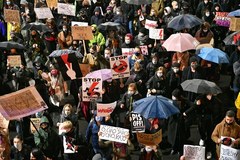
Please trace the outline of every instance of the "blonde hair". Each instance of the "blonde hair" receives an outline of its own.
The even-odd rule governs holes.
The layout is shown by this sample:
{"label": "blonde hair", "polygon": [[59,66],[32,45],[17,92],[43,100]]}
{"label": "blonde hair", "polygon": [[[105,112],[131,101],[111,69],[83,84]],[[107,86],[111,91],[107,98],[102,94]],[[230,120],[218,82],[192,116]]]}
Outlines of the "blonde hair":
{"label": "blonde hair", "polygon": [[135,83],[130,83],[128,86],[128,88],[132,88],[136,91],[137,91],[137,87]]}
{"label": "blonde hair", "polygon": [[134,69],[135,71],[139,71],[141,68],[141,66],[139,62],[135,62],[134,65]]}
{"label": "blonde hair", "polygon": [[62,128],[66,129],[67,128],[72,128],[73,126],[72,122],[70,121],[64,121],[62,124]]}
{"label": "blonde hair", "polygon": [[166,76],[166,69],[165,68],[161,66],[162,67],[159,67],[156,71],[156,72],[161,71],[163,74],[164,79]]}
{"label": "blonde hair", "polygon": [[73,108],[71,104],[65,104],[63,107],[63,111],[65,111],[65,108],[68,107],[69,107],[69,108],[72,114]]}

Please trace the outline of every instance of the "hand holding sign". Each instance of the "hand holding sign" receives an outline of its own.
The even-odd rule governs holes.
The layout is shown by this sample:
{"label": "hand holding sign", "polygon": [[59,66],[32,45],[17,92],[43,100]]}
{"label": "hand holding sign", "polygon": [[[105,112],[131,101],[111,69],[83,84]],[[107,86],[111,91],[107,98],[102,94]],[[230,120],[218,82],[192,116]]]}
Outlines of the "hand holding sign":
{"label": "hand holding sign", "polygon": [[69,67],[67,64],[65,64],[67,68],[68,69],[66,73],[71,79],[71,80],[76,79],[76,73],[72,68],[72,64],[71,62]]}

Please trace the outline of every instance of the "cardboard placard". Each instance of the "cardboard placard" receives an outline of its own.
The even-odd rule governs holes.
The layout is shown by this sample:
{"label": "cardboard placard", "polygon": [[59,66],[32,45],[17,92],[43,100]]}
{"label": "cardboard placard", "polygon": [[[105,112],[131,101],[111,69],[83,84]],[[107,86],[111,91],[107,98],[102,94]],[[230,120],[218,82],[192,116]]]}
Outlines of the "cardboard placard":
{"label": "cardboard placard", "polygon": [[20,24],[21,23],[20,18],[20,14],[19,10],[4,9],[4,16],[5,22],[15,22]]}
{"label": "cardboard placard", "polygon": [[57,2],[59,1],[55,0],[46,0],[47,6],[50,8],[54,8],[52,7],[56,8],[57,6]]}
{"label": "cardboard placard", "polygon": [[146,29],[155,28],[158,26],[157,21],[150,20],[146,19],[145,23],[145,27]]}
{"label": "cardboard placard", "polygon": [[150,28],[149,31],[149,38],[158,40],[163,39],[164,39],[164,29],[160,29]]}
{"label": "cardboard placard", "polygon": [[[30,119],[33,122],[33,124],[30,122],[30,129],[32,134],[33,133],[34,134],[36,132],[37,132],[36,129],[39,130],[40,127],[40,121],[41,121],[41,118],[30,118]],[[34,123],[35,127],[33,126]],[[36,127],[36,128],[35,127]]]}
{"label": "cardboard placard", "polygon": [[83,77],[85,77],[89,72],[90,74],[90,70],[91,68],[89,64],[79,64],[82,74]]}
{"label": "cardboard placard", "polygon": [[72,21],[71,24],[71,26],[88,26],[88,23],[86,22],[82,22]]}
{"label": "cardboard placard", "polygon": [[76,153],[77,151],[75,149],[74,141],[77,141],[73,138],[66,138],[66,136],[63,136],[63,143],[64,153],[68,153],[66,154],[72,153]]}
{"label": "cardboard placard", "polygon": [[232,17],[231,17],[229,30],[233,31],[237,31],[240,30],[240,18]]}
{"label": "cardboard placard", "polygon": [[8,57],[8,61],[11,67],[18,67],[22,64],[21,59],[21,55],[9,55]]}
{"label": "cardboard placard", "polygon": [[50,9],[51,8],[34,8],[34,10],[38,19],[41,19],[54,18],[52,13]]}
{"label": "cardboard placard", "polygon": [[122,51],[122,55],[130,57],[134,52],[134,48],[122,48],[121,51]]}
{"label": "cardboard placard", "polygon": [[4,117],[8,120],[10,120],[22,118],[36,113],[44,110],[48,108],[46,104],[34,86],[30,86],[20,90],[13,93],[8,94],[1,96],[0,97],[0,111]]}
{"label": "cardboard placard", "polygon": [[148,55],[148,46],[146,45],[142,46],[139,46],[143,55]]}
{"label": "cardboard placard", "polygon": [[100,139],[112,141],[116,142],[125,143],[126,145],[128,138],[127,140],[127,135],[129,135],[129,130],[124,128],[110,126],[104,125],[100,125],[100,129],[99,132],[101,132],[101,133],[99,137]]}
{"label": "cardboard placard", "polygon": [[3,117],[1,113],[0,114],[0,125],[1,127],[0,128],[7,129],[8,129],[9,124],[9,120],[7,120]]}
{"label": "cardboard placard", "polygon": [[151,134],[141,133],[137,132],[137,138],[138,142],[142,144],[151,146],[154,145],[158,145],[162,140],[162,129],[157,132],[153,134]]}
{"label": "cardboard placard", "polygon": [[72,35],[74,40],[92,40],[93,38],[93,36],[91,26],[73,26],[71,27]]}
{"label": "cardboard placard", "polygon": [[217,25],[225,27],[229,27],[230,25],[230,17],[228,17],[229,12],[216,12],[215,19],[214,19]]}
{"label": "cardboard placard", "polygon": [[185,160],[205,160],[205,147],[200,146],[188,145],[184,145],[184,152]]}
{"label": "cardboard placard", "polygon": [[226,160],[224,159],[229,160],[239,160],[240,158],[240,150],[234,148],[221,144],[220,151],[220,159],[222,160]]}
{"label": "cardboard placard", "polygon": [[113,112],[115,108],[117,103],[116,104],[116,100],[115,102],[106,104],[97,103],[97,116],[104,117],[108,116]]}
{"label": "cardboard placard", "polygon": [[76,6],[71,4],[61,3],[57,3],[58,13],[59,14],[67,15],[71,16],[75,16],[76,8]]}
{"label": "cardboard placard", "polygon": [[132,131],[133,133],[140,132],[145,132],[145,126],[144,119],[140,114],[136,113],[132,113],[130,114],[131,116],[131,125]]}
{"label": "cardboard placard", "polygon": [[115,79],[123,78],[131,76],[130,75],[130,69],[129,65],[128,56],[113,56],[115,57],[110,57],[110,65],[112,72],[112,78]]}
{"label": "cardboard placard", "polygon": [[89,78],[83,77],[82,84],[82,98],[84,102],[89,101],[93,100],[93,99],[97,101],[101,101],[102,99],[102,79],[100,78]]}

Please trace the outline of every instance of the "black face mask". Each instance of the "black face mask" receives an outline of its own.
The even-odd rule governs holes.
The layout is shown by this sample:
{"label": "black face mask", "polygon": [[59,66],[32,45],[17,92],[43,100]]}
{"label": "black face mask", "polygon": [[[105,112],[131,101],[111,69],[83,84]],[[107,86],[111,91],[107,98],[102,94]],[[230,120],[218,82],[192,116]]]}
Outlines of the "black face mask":
{"label": "black face mask", "polygon": [[95,31],[94,29],[92,32],[93,34],[97,32]]}
{"label": "black face mask", "polygon": [[36,35],[32,35],[31,34],[32,38],[36,38]]}

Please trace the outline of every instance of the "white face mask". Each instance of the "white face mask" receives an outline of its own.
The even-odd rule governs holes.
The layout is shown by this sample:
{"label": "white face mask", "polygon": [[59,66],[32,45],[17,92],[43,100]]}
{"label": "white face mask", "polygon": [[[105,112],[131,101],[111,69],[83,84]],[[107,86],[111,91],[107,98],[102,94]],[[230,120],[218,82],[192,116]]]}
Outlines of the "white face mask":
{"label": "white face mask", "polygon": [[180,70],[177,68],[173,68],[173,72],[176,73]]}
{"label": "white face mask", "polygon": [[204,30],[202,31],[206,33],[208,31],[209,30]]}
{"label": "white face mask", "polygon": [[22,148],[22,144],[18,143],[14,143],[14,147],[18,149],[21,149]]}
{"label": "white face mask", "polygon": [[7,5],[11,5],[9,4],[12,2],[8,1],[6,3]]}
{"label": "white face mask", "polygon": [[161,73],[157,73],[158,78],[159,77],[162,77],[163,74]]}
{"label": "white face mask", "polygon": [[153,65],[154,64],[157,64],[157,61],[156,60],[152,60]]}
{"label": "white face mask", "polygon": [[174,96],[172,96],[172,100],[176,100],[178,99]]}
{"label": "white face mask", "polygon": [[65,111],[65,115],[67,116],[71,114],[71,112],[69,111]]}
{"label": "white face mask", "polygon": [[145,147],[146,152],[151,152],[152,150],[153,149],[149,147]]}
{"label": "white face mask", "polygon": [[139,64],[141,61],[141,59],[136,60]]}
{"label": "white face mask", "polygon": [[119,15],[122,13],[118,11],[117,10],[116,14]]}
{"label": "white face mask", "polygon": [[209,14],[211,13],[207,12],[204,14],[208,17],[211,15]]}
{"label": "white face mask", "polygon": [[128,91],[129,96],[130,95],[133,95],[135,93],[132,91]]}
{"label": "white face mask", "polygon": [[127,44],[130,44],[130,40],[125,40],[126,45]]}
{"label": "white face mask", "polygon": [[30,80],[29,81],[29,85],[31,86],[35,86],[35,81],[36,80],[32,79]]}
{"label": "white face mask", "polygon": [[107,54],[104,55],[107,60],[110,56]]}

